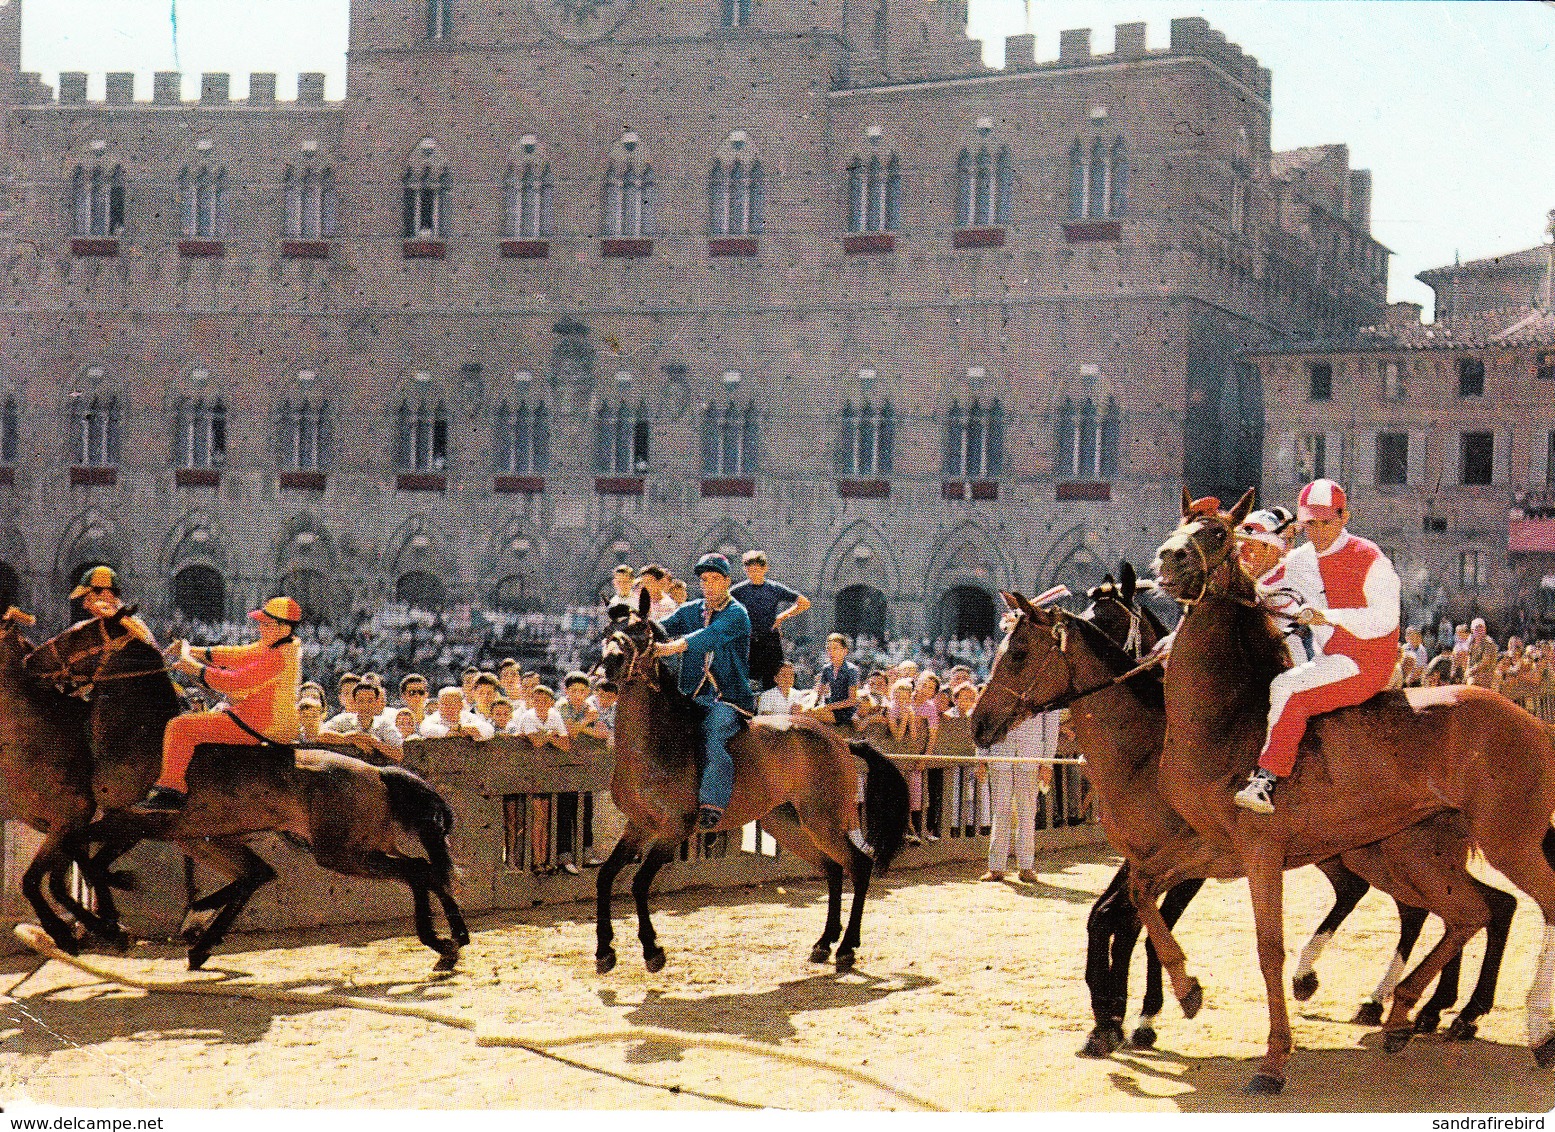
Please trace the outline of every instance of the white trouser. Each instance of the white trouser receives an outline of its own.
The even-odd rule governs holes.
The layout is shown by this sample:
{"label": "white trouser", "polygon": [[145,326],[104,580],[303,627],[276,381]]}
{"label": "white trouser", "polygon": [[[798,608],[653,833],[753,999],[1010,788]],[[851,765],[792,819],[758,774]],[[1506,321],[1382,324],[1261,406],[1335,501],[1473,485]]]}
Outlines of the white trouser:
{"label": "white trouser", "polygon": [[1350,679],[1360,673],[1360,668],[1353,658],[1340,654],[1330,655],[1320,654],[1312,659],[1275,675],[1270,684],[1270,706],[1266,731],[1266,742],[1293,695]]}
{"label": "white trouser", "polygon": [[992,827],[987,868],[996,872],[1007,872],[1013,839],[1017,868],[1030,869],[1034,866],[1035,831],[1035,813],[1039,790],[1039,766],[1032,764],[1013,764],[1008,762],[990,761],[989,766],[989,786],[992,799]]}

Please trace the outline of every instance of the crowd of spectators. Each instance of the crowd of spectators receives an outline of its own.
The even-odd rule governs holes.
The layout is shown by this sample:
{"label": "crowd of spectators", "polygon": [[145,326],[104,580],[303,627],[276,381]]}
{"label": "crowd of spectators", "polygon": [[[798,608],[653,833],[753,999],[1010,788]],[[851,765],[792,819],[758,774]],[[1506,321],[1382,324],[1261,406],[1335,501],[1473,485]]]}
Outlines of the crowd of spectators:
{"label": "crowd of spectators", "polygon": [[1466,624],[1441,621],[1434,631],[1414,625],[1406,629],[1395,683],[1404,687],[1470,684],[1496,690],[1548,721],[1555,722],[1555,641],[1528,642],[1516,634],[1509,636],[1504,648],[1489,634],[1486,622],[1479,617]]}
{"label": "crowd of spectators", "polygon": [[1555,518],[1555,492],[1547,491],[1530,491],[1520,490],[1514,493],[1513,503],[1508,516],[1513,520]]}

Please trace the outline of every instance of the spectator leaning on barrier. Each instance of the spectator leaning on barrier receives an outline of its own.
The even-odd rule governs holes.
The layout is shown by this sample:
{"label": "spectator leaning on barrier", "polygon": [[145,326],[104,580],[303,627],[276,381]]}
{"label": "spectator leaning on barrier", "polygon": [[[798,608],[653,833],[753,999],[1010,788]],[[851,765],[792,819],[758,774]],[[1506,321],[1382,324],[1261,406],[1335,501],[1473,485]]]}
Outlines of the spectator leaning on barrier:
{"label": "spectator leaning on barrier", "polygon": [[806,595],[767,578],[769,564],[764,551],[753,550],[743,554],[742,563],[747,578],[730,588],[730,596],[745,606],[751,620],[750,675],[763,692],[774,686],[778,667],[785,659],[780,627],[785,620],[803,613],[811,607]]}
{"label": "spectator leaning on barrier", "polygon": [[490,718],[496,734],[512,734],[511,728],[514,722],[514,705],[506,696],[500,695],[493,701]]}
{"label": "spectator leaning on barrier", "polygon": [[[564,679],[564,698],[557,706],[557,711],[567,728],[573,752],[577,752],[580,745],[594,744],[600,747],[607,747],[611,736],[608,730],[600,721],[597,708],[589,702],[589,678],[580,671],[572,671]],[[593,839],[594,793],[584,792],[580,794],[560,795],[561,799],[571,798],[572,812],[581,818],[581,849],[584,867],[594,867],[602,862],[593,854]],[[559,814],[568,808],[563,805]]]}
{"label": "spectator leaning on barrier", "polygon": [[298,702],[299,742],[304,745],[310,745],[316,741],[321,729],[323,713],[323,703],[321,699],[309,696],[300,696]]}
{"label": "spectator leaning on barrier", "polygon": [[490,722],[464,708],[464,696],[459,687],[449,686],[440,690],[436,712],[428,714],[419,728],[421,738],[464,737],[479,740],[490,739],[495,732]]}
{"label": "spectator leaning on barrier", "polygon": [[428,701],[429,689],[426,678],[418,673],[410,673],[401,680],[399,686],[401,702],[412,714],[414,724],[417,729],[425,718],[430,705]]}
{"label": "spectator leaning on barrier", "polygon": [[852,722],[859,687],[862,681],[861,673],[855,664],[848,660],[849,639],[841,633],[831,633],[826,640],[828,663],[817,672],[813,712],[825,721],[845,726]]}
{"label": "spectator leaning on barrier", "polygon": [[784,661],[779,666],[776,673],[774,686],[762,692],[757,701],[757,713],[767,715],[786,715],[803,710],[806,705],[806,695],[795,688],[795,670],[791,663]]}
{"label": "spectator leaning on barrier", "polygon": [[361,678],[353,672],[345,672],[339,676],[337,684],[337,697],[341,710],[325,722],[324,730],[343,731],[351,726],[356,713],[354,695],[355,689]]}

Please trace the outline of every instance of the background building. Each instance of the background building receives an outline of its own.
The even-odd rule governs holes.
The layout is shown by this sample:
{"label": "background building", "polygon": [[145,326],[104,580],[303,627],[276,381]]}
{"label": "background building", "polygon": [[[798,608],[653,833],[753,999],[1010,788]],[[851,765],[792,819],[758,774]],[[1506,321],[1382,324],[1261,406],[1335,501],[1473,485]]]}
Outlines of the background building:
{"label": "background building", "polygon": [[1502,638],[1511,631],[1555,636],[1555,414],[1555,317],[1549,305],[1551,244],[1499,257],[1430,270],[1418,276],[1437,291],[1437,319],[1422,326],[1419,306],[1394,303],[1384,324],[1337,338],[1294,340],[1249,352],[1262,374],[1267,400],[1265,483],[1271,498],[1289,500],[1312,475],[1329,475],[1349,485],[1351,504],[1364,531],[1389,550],[1403,580],[1406,617],[1418,623],[1444,616],[1460,622],[1484,613]]}
{"label": "background building", "polygon": [[20,0],[0,8],[0,246],[4,253],[0,587],[57,623],[71,582],[91,563],[112,563],[150,613],[231,614],[282,588],[329,620],[397,599],[428,607],[468,601],[532,610],[592,599],[615,562],[658,560],[681,572],[705,549],[766,547],[778,576],[817,599],[808,629],[967,636],[992,632],[995,591],[1089,581],[1121,554],[1144,559],[1176,518],[1179,483],[1229,494],[1260,477],[1264,393],[1242,351],[1279,335],[1337,334],[1376,321],[1385,301],[1388,253],[1369,237],[1369,179],[1339,146],[1270,153],[1270,74],[1200,19],[1173,20],[1170,48],[1147,51],[1144,25],[1118,26],[1114,54],[1093,55],[1087,30],[1063,32],[1058,61],[1035,65],[1032,37],[1010,39],[1004,70],[985,69],[959,3],[542,0],[496,7],[457,0],[358,0],[352,10],[346,99],[326,104],[320,75],[300,76],[296,102],[276,102],[274,76],[253,75],[240,102],[223,73],[202,76],[198,102],[182,101],[179,75],[159,74],[148,103],[127,73],[107,76],[106,102],[87,102],[85,74],[60,74],[57,93],[19,69]]}

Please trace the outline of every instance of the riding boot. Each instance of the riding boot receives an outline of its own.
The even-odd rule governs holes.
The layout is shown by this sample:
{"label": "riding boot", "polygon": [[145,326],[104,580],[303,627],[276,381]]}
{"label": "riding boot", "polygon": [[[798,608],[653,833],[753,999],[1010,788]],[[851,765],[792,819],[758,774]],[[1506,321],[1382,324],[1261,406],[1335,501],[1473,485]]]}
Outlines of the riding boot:
{"label": "riding boot", "polygon": [[152,788],[145,799],[129,808],[132,812],[144,814],[171,813],[181,811],[186,801],[186,794],[173,788],[159,785]]}

